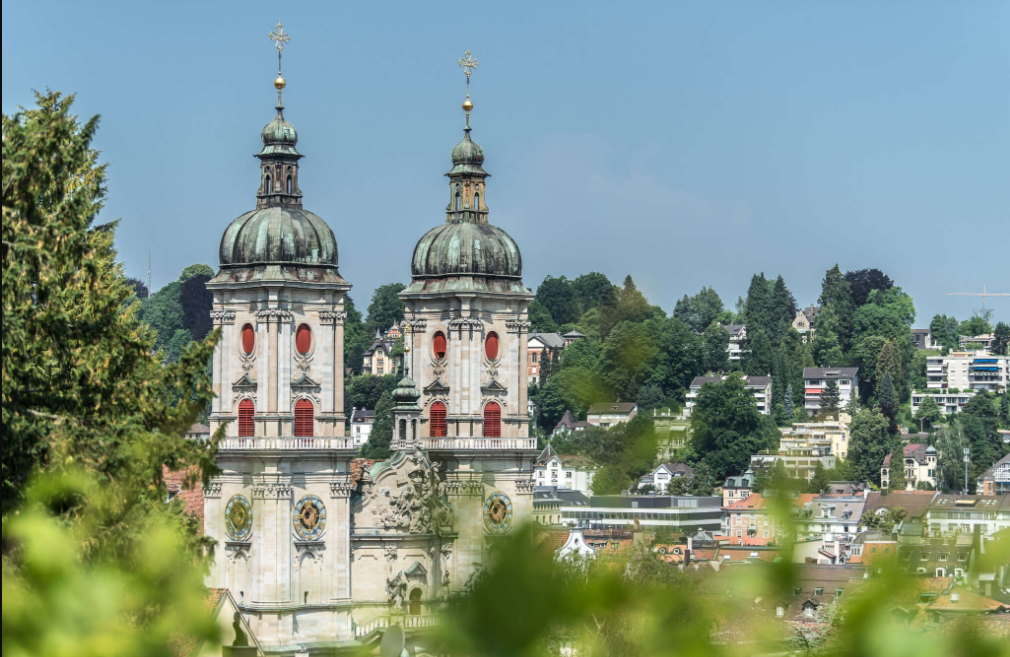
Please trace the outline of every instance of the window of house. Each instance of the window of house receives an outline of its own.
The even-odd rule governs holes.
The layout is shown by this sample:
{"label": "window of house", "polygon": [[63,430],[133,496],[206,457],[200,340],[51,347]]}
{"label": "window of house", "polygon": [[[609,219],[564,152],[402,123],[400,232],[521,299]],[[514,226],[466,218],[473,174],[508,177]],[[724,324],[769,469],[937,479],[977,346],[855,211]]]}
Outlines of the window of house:
{"label": "window of house", "polygon": [[311,401],[305,399],[301,399],[296,403],[295,412],[294,435],[297,437],[312,437],[314,434],[314,407]]}
{"label": "window of house", "polygon": [[440,402],[436,402],[431,405],[430,412],[430,430],[429,432],[431,437],[445,437],[447,434],[446,407],[444,403]]}
{"label": "window of house", "polygon": [[501,407],[495,402],[490,402],[485,406],[484,413],[484,437],[501,437]]}
{"label": "window of house", "polygon": [[255,410],[253,401],[249,399],[245,399],[240,402],[238,412],[238,435],[241,437],[250,437],[254,436],[254,416]]}

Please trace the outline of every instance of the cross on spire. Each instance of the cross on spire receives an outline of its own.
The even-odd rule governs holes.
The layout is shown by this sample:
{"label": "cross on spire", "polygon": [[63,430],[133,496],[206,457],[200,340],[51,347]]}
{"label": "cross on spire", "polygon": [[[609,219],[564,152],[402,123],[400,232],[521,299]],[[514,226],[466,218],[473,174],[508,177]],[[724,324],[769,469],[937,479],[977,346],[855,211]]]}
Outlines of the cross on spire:
{"label": "cross on spire", "polygon": [[474,69],[478,68],[478,61],[473,57],[471,52],[467,50],[462,58],[458,60],[459,66],[464,69],[466,77],[466,99],[463,104],[463,108],[466,114],[466,130],[469,131],[469,114],[473,107],[473,103],[470,100],[469,93],[470,77]]}
{"label": "cross on spire", "polygon": [[274,30],[268,34],[269,39],[274,43],[278,53],[278,73],[274,83],[275,87],[278,92],[278,107],[282,107],[281,95],[283,88],[287,85],[282,73],[282,53],[285,46],[290,40],[290,35],[284,31],[283,24],[279,21]]}

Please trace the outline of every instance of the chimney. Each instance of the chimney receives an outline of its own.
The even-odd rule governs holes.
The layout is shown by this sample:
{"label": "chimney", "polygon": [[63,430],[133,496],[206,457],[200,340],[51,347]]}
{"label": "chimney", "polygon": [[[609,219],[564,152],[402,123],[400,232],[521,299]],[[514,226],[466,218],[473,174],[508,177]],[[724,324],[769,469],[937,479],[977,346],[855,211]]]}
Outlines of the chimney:
{"label": "chimney", "polygon": [[959,601],[959,593],[955,591],[956,592],[952,592],[950,596],[950,600],[952,604],[957,604]]}

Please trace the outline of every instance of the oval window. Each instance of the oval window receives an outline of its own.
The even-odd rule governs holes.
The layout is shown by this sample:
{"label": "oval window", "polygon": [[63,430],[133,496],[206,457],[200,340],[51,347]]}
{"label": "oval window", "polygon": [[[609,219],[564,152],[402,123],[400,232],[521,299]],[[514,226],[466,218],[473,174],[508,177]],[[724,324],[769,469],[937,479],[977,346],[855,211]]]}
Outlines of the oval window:
{"label": "oval window", "polygon": [[493,332],[488,334],[485,343],[485,354],[488,359],[493,361],[497,359],[499,354],[499,338],[497,334]]}
{"label": "oval window", "polygon": [[440,360],[445,358],[447,349],[446,336],[440,331],[434,335],[433,342],[433,354],[436,359]]}
{"label": "oval window", "polygon": [[312,340],[311,328],[306,324],[301,324],[296,331],[296,348],[299,354],[304,355],[310,352]]}
{"label": "oval window", "polygon": [[255,346],[255,331],[251,324],[245,324],[242,329],[241,340],[241,346],[244,353],[249,354],[253,353]]}

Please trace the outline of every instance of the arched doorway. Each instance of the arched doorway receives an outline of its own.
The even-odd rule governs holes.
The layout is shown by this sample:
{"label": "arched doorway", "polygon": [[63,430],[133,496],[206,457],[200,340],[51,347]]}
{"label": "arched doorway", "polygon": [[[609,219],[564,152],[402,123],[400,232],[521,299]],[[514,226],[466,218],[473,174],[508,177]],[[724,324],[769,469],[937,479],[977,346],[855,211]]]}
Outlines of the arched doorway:
{"label": "arched doorway", "polygon": [[422,590],[419,588],[414,588],[409,595],[408,614],[414,616],[419,616],[422,612],[422,605],[421,601],[422,595]]}

